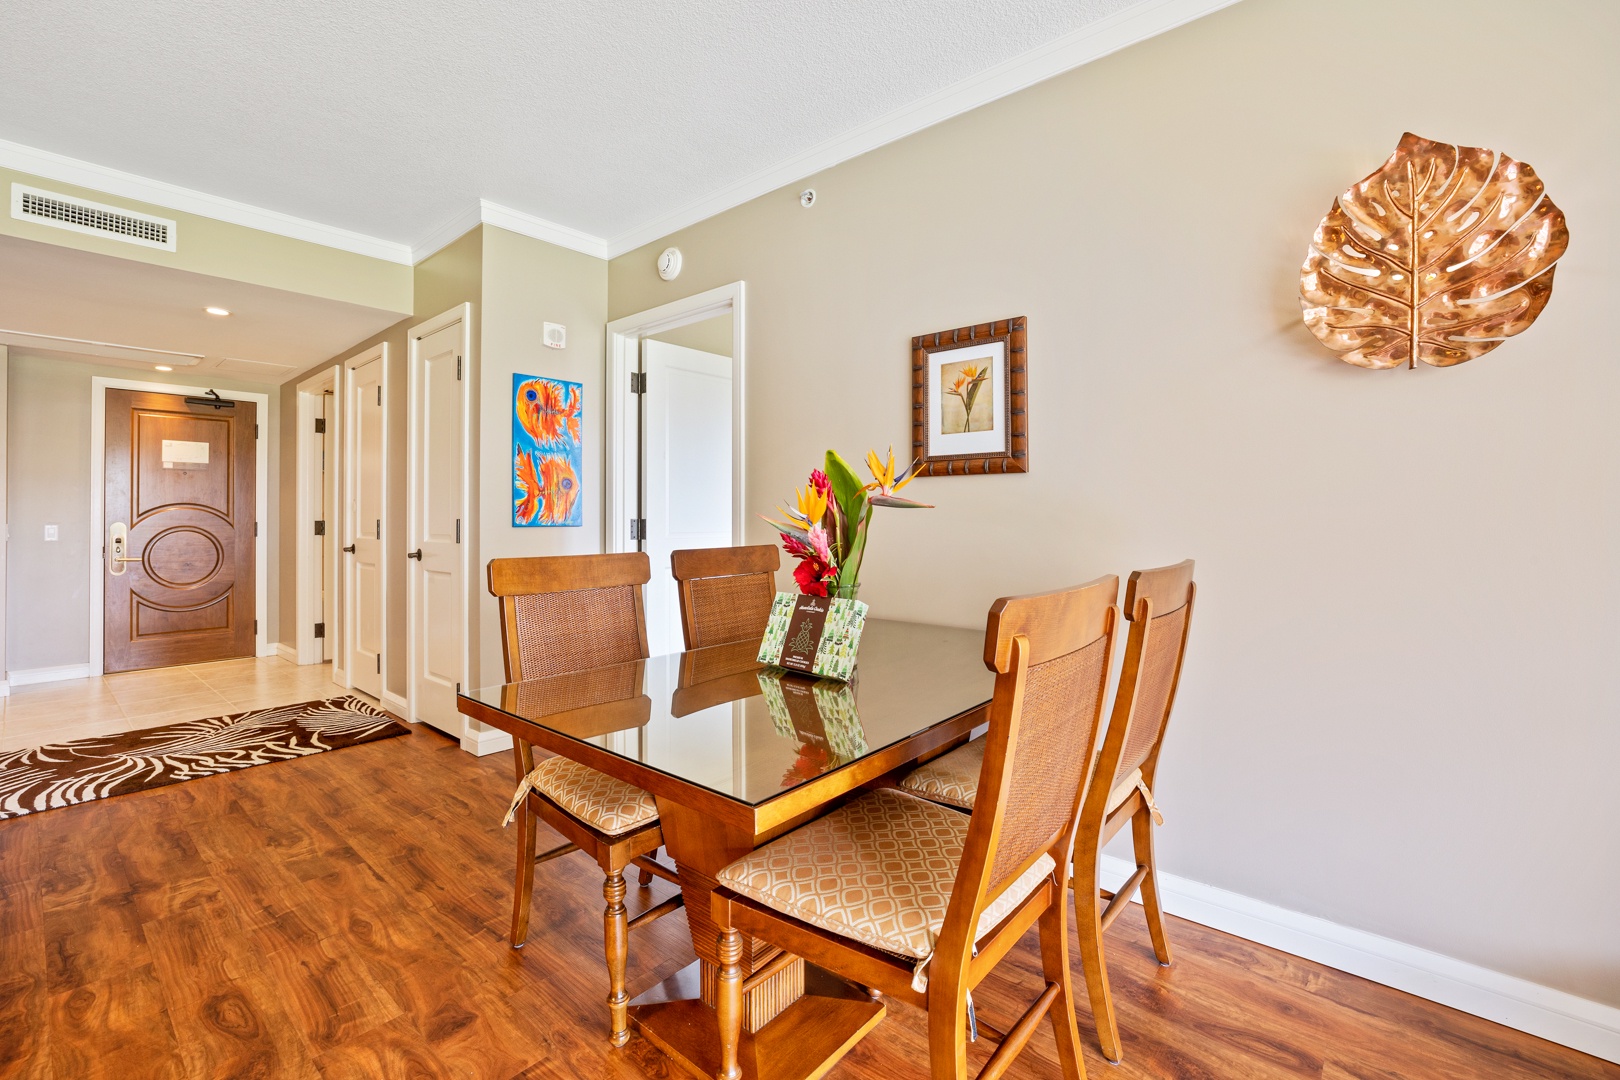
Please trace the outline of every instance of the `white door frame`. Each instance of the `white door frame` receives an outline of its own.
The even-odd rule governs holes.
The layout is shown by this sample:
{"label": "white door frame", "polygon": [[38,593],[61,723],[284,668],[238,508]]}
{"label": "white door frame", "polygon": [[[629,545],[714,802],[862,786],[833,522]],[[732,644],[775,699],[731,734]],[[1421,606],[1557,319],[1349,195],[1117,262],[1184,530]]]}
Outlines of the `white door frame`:
{"label": "white door frame", "polygon": [[[382,544],[379,557],[380,575],[382,579],[380,621],[383,628],[382,656],[379,688],[383,693],[378,699],[387,705],[388,671],[390,660],[386,646],[388,579],[388,496],[390,426],[388,421],[389,387],[388,344],[383,341],[346,359],[336,366],[341,367],[340,385],[347,392],[356,369],[374,360],[380,361],[379,374],[383,400],[382,468],[383,486]],[[337,615],[339,635],[334,646],[333,681],[348,690],[355,686],[347,668],[358,620],[352,617],[356,600],[354,577],[346,561],[339,560],[335,565],[339,577]],[[340,524],[333,540],[347,536],[347,507],[351,505],[358,482],[359,457],[348,442],[340,443],[340,484],[334,516]],[[357,426],[346,424],[350,400],[346,393],[339,396],[339,427],[346,439],[358,430]]]}
{"label": "white door frame", "polygon": [[[103,546],[105,539],[105,407],[107,390],[114,389],[201,396],[211,388],[180,384],[93,376],[91,382],[90,473],[90,538],[88,564],[90,633],[88,675],[94,677],[104,675],[104,563]],[[260,435],[255,441],[255,517],[258,527],[255,548],[255,655],[262,656],[275,655],[276,649],[268,640],[268,598],[267,551],[270,539],[268,476],[269,394],[226,390],[216,390],[222,399],[255,402]],[[80,677],[76,672],[62,678]]]}
{"label": "white door frame", "polygon": [[[478,365],[473,336],[473,304],[465,302],[408,330],[408,418],[416,416],[420,388],[419,365],[420,340],[459,322],[464,369],[461,380],[462,459],[461,480],[461,561],[462,587],[461,608],[462,648],[459,681],[464,692],[473,682],[472,658],[477,641],[475,588],[478,536],[476,519],[472,511],[475,476],[473,446]],[[411,533],[418,516],[422,480],[418,466],[419,433],[408,420],[406,550],[415,550],[420,539]],[[417,603],[415,583],[407,577],[406,720],[416,722]],[[476,754],[477,734],[468,735],[468,720],[462,716],[461,746]]]}
{"label": "white door frame", "polygon": [[[333,569],[333,584],[337,588],[337,544],[342,513],[341,507],[334,505],[323,536],[314,535],[314,522],[322,516],[321,469],[341,470],[342,453],[333,451],[342,446],[341,406],[334,410],[338,415],[326,418],[325,447],[327,451],[324,464],[317,459],[315,423],[318,399],[325,393],[332,393],[334,402],[341,402],[340,379],[341,365],[335,365],[296,384],[295,559],[294,662],[301,665],[324,663],[323,641],[315,636],[313,625],[323,617],[321,598],[323,557]],[[335,635],[336,626],[326,626],[326,634]],[[338,621],[336,603],[333,604],[334,624]]]}
{"label": "white door frame", "polygon": [[605,517],[603,542],[605,552],[635,551],[628,524],[637,514],[638,433],[629,375],[640,368],[639,348],[642,338],[730,312],[733,318],[732,357],[733,387],[732,416],[733,511],[732,544],[743,543],[745,516],[745,283],[738,281],[610,322],[606,329]]}

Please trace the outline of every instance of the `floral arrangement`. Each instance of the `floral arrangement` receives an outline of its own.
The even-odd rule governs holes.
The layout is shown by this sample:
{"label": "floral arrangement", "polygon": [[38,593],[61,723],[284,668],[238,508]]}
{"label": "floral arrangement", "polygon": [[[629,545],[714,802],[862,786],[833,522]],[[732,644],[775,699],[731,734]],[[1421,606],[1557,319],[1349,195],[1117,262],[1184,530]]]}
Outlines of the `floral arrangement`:
{"label": "floral arrangement", "polygon": [[766,520],[779,531],[786,553],[799,561],[793,575],[802,594],[853,598],[859,584],[859,575],[873,509],[878,506],[906,508],[932,508],[928,505],[896,495],[916,475],[916,462],[896,475],[892,447],[886,462],[869,450],[866,462],[874,480],[864,485],[836,451],[827,450],[824,469],[812,470],[806,488],[796,490],[797,509],[780,508],[784,521]]}

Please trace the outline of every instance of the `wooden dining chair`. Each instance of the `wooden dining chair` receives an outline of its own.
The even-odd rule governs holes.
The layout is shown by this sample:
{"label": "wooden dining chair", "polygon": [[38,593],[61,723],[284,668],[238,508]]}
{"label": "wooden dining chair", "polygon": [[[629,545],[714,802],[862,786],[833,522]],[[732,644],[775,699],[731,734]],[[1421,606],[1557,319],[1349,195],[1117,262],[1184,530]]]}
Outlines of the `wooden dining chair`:
{"label": "wooden dining chair", "polygon": [[[1088,796],[1082,805],[1075,849],[1073,879],[1077,926],[1085,977],[1101,1051],[1113,1063],[1123,1059],[1110,991],[1101,937],[1140,888],[1143,908],[1156,957],[1161,965],[1171,965],[1172,956],[1165,930],[1153,841],[1155,826],[1163,820],[1153,798],[1160,752],[1183,662],[1196,589],[1192,559],[1170,566],[1130,573],[1124,607],[1129,627],[1118,689]],[[1131,827],[1136,869],[1117,891],[1098,890],[1097,877],[1102,848],[1128,823]]]}
{"label": "wooden dining chair", "polygon": [[689,650],[742,640],[762,638],[775,594],[775,574],[780,564],[780,550],[774,545],[677,550],[672,553],[671,566],[677,585],[685,648]]}
{"label": "wooden dining chair", "polygon": [[[562,756],[549,757],[536,764],[532,743],[514,740],[514,758],[518,787],[506,822],[518,821],[516,881],[510,939],[513,948],[522,948],[527,936],[536,865],[579,849],[593,857],[604,871],[604,923],[612,1045],[623,1045],[629,1037],[625,975],[629,932],[681,907],[680,893],[629,918],[624,902],[627,891],[623,873],[631,864],[639,868],[644,889],[655,875],[678,884],[676,872],[652,858],[663,842],[656,804],[651,794]],[[499,599],[506,678],[509,683],[645,660],[648,652],[641,587],[650,579],[650,563],[644,552],[619,554],[497,559],[488,565],[489,590]],[[537,856],[537,824],[542,820],[567,841]]]}
{"label": "wooden dining chair", "polygon": [[[737,1080],[744,985],[739,962],[745,933],[927,1012],[932,1075],[938,1080],[965,1078],[967,1039],[984,1033],[999,1043],[979,1076],[996,1078],[1027,1043],[1043,1016],[1051,1019],[1063,1073],[1070,1080],[1085,1076],[1074,1015],[1067,941],[1067,875],[1077,814],[1091,769],[1117,627],[1117,577],[1108,576],[1072,590],[996,601],[988,618],[984,661],[996,674],[979,796],[970,816],[893,788],[875,789],[739,859],[720,872],[712,903],[720,964],[717,1000],[722,1080]],[[1030,1007],[1003,1031],[974,1016],[971,993],[1033,925],[1038,925],[1045,987]]]}

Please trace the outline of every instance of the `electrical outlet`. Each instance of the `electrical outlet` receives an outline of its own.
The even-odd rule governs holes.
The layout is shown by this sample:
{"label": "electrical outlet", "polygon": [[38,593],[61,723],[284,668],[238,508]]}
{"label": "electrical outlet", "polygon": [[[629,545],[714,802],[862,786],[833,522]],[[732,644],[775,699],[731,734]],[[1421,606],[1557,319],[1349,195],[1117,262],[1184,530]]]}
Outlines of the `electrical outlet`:
{"label": "electrical outlet", "polygon": [[47,542],[54,542],[58,540],[58,524],[45,524],[43,530],[43,540]]}

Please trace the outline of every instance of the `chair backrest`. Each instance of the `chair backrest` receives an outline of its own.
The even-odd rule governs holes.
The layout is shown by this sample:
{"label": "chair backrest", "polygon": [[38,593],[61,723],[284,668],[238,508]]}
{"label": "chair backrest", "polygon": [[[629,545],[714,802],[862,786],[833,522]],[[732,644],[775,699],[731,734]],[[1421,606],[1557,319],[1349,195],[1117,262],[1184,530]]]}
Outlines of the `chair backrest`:
{"label": "chair backrest", "polygon": [[1076,817],[1085,791],[1098,734],[1118,623],[1118,577],[1109,575],[1073,589],[997,601],[991,610],[986,633],[985,662],[997,674],[982,769],[962,862],[940,940],[942,948],[971,950],[980,911],[1043,855],[1049,853],[1063,874],[1071,855]]}
{"label": "chair backrest", "polygon": [[650,562],[645,552],[615,554],[497,559],[488,564],[489,591],[500,600],[503,650],[508,683],[644,659],[648,654],[642,587],[650,578]]}
{"label": "chair backrest", "polygon": [[1144,781],[1151,791],[1160,749],[1178,685],[1196,591],[1192,559],[1171,566],[1131,572],[1123,608],[1129,627],[1123,664],[1112,713],[1097,764],[1092,796],[1100,805],[1084,807],[1088,818],[1103,816],[1108,793],[1135,770],[1141,768]]}
{"label": "chair backrest", "polygon": [[757,641],[763,637],[775,593],[775,574],[780,564],[780,551],[774,544],[752,546],[679,550],[672,553],[672,572],[676,580],[685,646],[688,650],[751,639]]}

